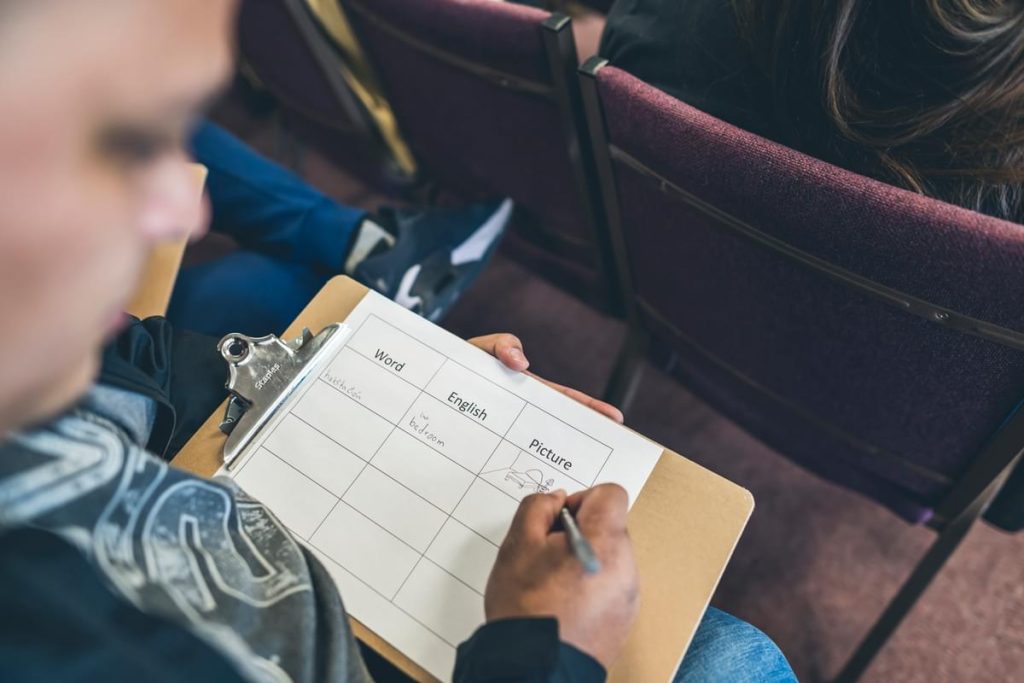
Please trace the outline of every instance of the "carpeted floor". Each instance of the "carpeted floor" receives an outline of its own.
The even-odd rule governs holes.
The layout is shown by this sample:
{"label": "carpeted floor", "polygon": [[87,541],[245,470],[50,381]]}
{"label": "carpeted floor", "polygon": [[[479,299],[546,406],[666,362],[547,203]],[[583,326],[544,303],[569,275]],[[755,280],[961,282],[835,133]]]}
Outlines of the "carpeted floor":
{"label": "carpeted floor", "polygon": [[[646,373],[637,402],[626,419],[629,425],[753,491],[757,507],[713,603],[755,624],[778,642],[803,682],[823,681],[832,676],[933,537],[928,530],[910,527],[868,500],[824,482],[793,465],[703,404],[676,382],[652,370]],[[1024,681],[1024,535],[1011,536],[982,525],[976,527],[866,675],[864,681],[914,683]],[[623,332],[620,324],[598,314],[506,258],[499,256],[446,320],[445,326],[463,336],[509,330],[522,338],[534,372],[599,395]],[[339,200],[372,208],[382,199],[313,151],[305,153],[302,166],[306,178]],[[283,149],[265,127],[249,125],[228,113],[233,128],[267,154]]]}

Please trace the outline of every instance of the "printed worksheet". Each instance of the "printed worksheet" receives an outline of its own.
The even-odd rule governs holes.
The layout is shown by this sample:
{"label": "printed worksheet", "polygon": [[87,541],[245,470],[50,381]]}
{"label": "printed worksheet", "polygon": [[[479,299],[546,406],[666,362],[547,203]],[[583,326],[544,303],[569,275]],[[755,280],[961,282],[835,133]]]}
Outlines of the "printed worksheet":
{"label": "printed worksheet", "polygon": [[603,482],[619,482],[635,500],[661,454],[660,447],[619,426],[530,377],[509,371],[491,356],[371,291],[345,320],[354,332],[335,356],[326,359],[243,454],[230,474],[244,490],[266,504],[321,560],[337,582],[348,613],[442,681],[451,679],[456,647],[484,622],[483,595],[488,575],[520,499],[529,494],[563,488],[570,493]]}

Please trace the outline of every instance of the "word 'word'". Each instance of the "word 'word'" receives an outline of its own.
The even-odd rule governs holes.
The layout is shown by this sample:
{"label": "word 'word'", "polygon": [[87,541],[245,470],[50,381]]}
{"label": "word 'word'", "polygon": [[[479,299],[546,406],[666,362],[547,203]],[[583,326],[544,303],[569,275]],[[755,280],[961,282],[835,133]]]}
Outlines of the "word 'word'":
{"label": "word 'word'", "polygon": [[399,362],[383,350],[378,348],[373,357],[384,365],[400,373],[405,367],[405,362]]}

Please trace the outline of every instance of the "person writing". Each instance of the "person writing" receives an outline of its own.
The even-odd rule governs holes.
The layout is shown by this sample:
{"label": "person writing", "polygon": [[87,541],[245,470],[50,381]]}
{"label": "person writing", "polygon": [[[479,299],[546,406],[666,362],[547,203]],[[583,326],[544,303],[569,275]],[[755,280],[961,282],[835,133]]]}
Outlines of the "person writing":
{"label": "person writing", "polygon": [[[183,144],[199,110],[230,73],[233,0],[97,0],[38,2],[0,0],[0,100],[6,104],[0,130],[0,447],[0,680],[290,681],[370,681],[352,636],[341,597],[322,566],[298,544],[266,508],[229,482],[205,480],[175,469],[145,450],[157,408],[144,394],[94,382],[104,341],[124,324],[121,312],[153,244],[182,237],[197,215]],[[623,490],[608,484],[567,497],[561,491],[529,497],[521,505],[494,566],[485,597],[487,623],[460,647],[454,678],[459,681],[600,681],[620,652],[637,607],[636,576],[625,522],[627,502]],[[586,577],[553,520],[564,505],[570,507],[602,564],[599,575]],[[521,347],[508,335],[476,340],[513,368],[526,367]],[[761,636],[758,667],[743,664],[754,675],[789,670],[782,656]],[[690,671],[709,671],[715,650],[697,636]]]}

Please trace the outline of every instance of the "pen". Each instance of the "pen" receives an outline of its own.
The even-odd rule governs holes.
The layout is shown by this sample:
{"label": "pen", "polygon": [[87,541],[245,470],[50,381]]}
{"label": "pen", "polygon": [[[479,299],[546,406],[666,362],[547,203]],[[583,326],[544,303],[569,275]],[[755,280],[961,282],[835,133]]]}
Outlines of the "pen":
{"label": "pen", "polygon": [[594,574],[600,570],[600,563],[591,545],[580,530],[567,507],[563,507],[560,513],[561,519],[571,550],[580,562],[586,574]]}

